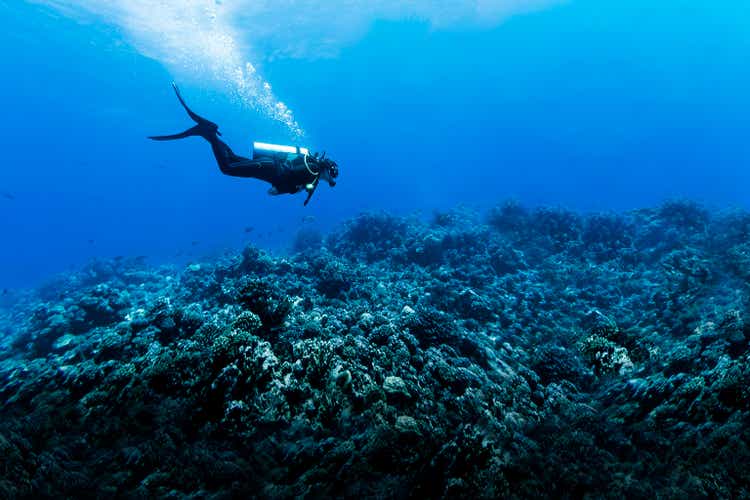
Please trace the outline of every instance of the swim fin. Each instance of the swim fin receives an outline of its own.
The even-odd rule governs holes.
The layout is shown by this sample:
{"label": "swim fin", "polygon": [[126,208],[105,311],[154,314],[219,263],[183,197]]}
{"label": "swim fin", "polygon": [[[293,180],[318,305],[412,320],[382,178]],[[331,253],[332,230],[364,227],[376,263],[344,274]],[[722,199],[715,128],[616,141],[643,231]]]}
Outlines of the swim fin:
{"label": "swim fin", "polygon": [[178,134],[166,135],[152,135],[148,138],[157,141],[173,141],[179,139],[183,139],[186,137],[191,137],[195,135],[201,135],[197,127],[190,128],[185,131]]}
{"label": "swim fin", "polygon": [[176,140],[181,139],[188,137],[195,136],[202,136],[199,126],[195,126],[183,132],[178,134],[158,136],[149,136],[148,138],[153,140],[160,141]]}
{"label": "swim fin", "polygon": [[221,134],[218,130],[218,125],[194,113],[187,105],[182,97],[177,85],[173,82],[172,86],[179,101],[190,117],[197,125],[181,133],[171,135],[155,136],[148,136],[149,139],[160,141],[175,140],[193,136],[199,136],[207,139]]}

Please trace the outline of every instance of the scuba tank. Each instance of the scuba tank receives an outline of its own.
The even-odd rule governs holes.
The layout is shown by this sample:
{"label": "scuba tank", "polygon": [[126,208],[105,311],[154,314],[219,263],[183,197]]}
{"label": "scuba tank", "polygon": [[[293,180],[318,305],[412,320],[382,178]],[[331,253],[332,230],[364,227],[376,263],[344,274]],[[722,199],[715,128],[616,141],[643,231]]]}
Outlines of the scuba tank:
{"label": "scuba tank", "polygon": [[296,146],[287,146],[271,144],[259,142],[253,142],[253,160],[265,158],[271,158],[283,161],[291,161],[297,158],[301,157],[306,160],[306,158],[309,154],[309,150],[307,148],[303,148]]}

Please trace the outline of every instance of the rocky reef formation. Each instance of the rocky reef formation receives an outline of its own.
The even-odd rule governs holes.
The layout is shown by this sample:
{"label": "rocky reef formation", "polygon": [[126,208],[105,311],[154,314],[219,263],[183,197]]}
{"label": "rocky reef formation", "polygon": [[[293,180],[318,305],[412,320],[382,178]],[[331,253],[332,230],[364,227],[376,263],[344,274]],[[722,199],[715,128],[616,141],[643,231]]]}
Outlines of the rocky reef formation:
{"label": "rocky reef formation", "polygon": [[136,259],[98,261],[23,297],[0,314],[0,496],[222,498],[320,496],[522,498],[563,497],[734,498],[750,496],[750,329],[748,301],[750,270],[750,213],[713,213],[692,203],[676,202],[623,214],[582,215],[559,209],[528,209],[509,201],[483,216],[461,209],[435,214],[430,223],[378,213],[361,215],[325,237],[305,229],[287,257],[273,257],[251,246],[236,256],[188,265],[185,269],[151,268]]}

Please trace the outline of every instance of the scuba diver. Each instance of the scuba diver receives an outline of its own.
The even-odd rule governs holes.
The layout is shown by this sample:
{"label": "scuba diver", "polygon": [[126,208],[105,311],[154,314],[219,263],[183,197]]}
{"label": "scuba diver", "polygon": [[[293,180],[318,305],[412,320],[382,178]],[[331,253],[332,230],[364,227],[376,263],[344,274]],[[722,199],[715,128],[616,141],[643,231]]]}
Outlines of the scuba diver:
{"label": "scuba diver", "polygon": [[304,189],[308,193],[304,205],[306,206],[314,193],[321,179],[327,181],[332,188],[339,173],[337,163],[325,157],[325,154],[310,154],[308,149],[292,146],[284,146],[255,142],[252,159],[242,157],[235,154],[226,143],[219,139],[218,125],[194,113],[184,101],[177,86],[173,83],[173,87],[179,101],[190,117],[197,125],[179,134],[160,136],[149,136],[153,140],[162,141],[175,140],[193,136],[200,136],[209,142],[221,172],[230,176],[260,179],[272,184],[268,194],[296,194]]}

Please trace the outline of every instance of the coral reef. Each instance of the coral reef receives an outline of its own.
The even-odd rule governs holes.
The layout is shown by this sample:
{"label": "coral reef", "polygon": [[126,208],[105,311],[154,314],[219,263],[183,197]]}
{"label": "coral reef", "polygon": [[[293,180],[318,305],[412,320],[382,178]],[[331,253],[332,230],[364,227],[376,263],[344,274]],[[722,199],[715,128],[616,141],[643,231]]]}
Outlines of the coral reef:
{"label": "coral reef", "polygon": [[140,259],[100,260],[34,291],[15,295],[0,311],[0,497],[248,498],[269,497],[663,498],[742,498],[750,495],[750,324],[749,320],[750,215],[736,211],[718,214],[688,201],[673,201],[658,207],[619,214],[584,215],[556,208],[528,209],[515,202],[504,203],[483,216],[465,208],[435,214],[431,222],[379,213],[362,215],[326,236],[310,230],[296,237],[291,254],[276,257],[250,245],[239,254],[184,267],[149,267]]}

